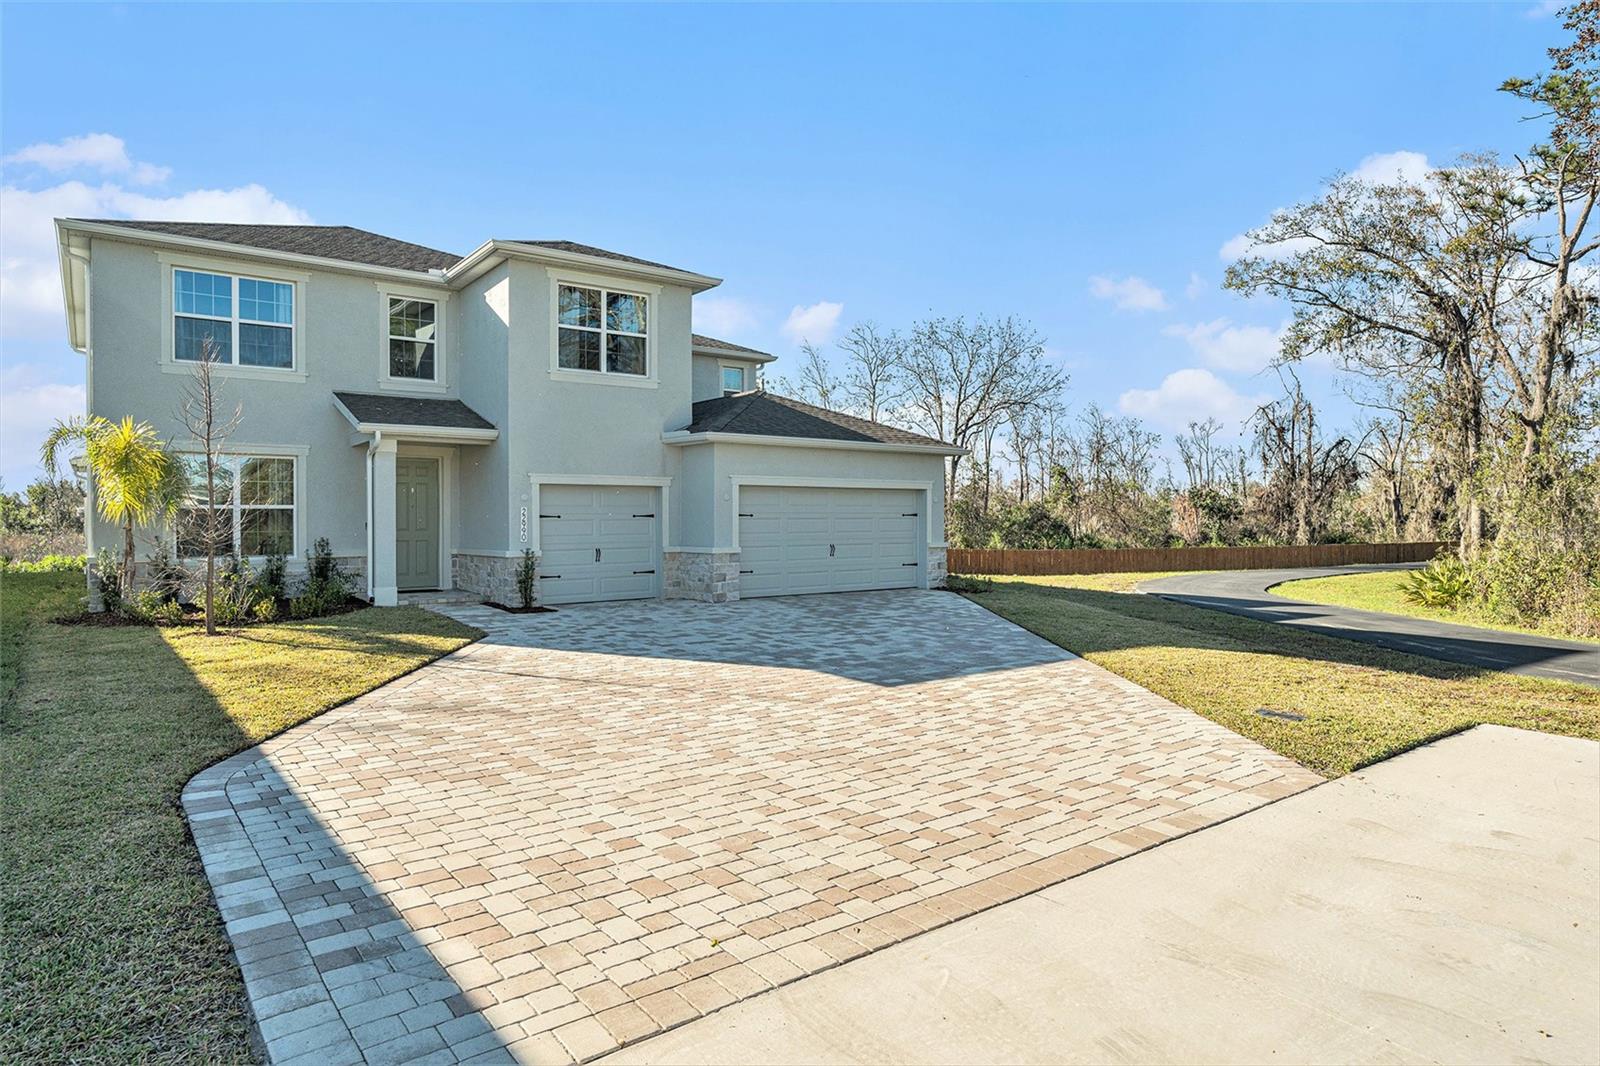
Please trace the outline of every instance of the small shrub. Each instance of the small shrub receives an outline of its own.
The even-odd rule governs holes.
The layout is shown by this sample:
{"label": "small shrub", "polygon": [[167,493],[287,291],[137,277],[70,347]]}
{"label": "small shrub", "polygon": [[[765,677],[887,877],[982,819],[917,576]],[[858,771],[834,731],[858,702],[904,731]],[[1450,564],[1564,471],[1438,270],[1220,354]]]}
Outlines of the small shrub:
{"label": "small shrub", "polygon": [[272,553],[266,557],[257,579],[258,590],[263,597],[275,601],[287,599],[287,568],[286,557],[281,553]]}
{"label": "small shrub", "polygon": [[338,568],[337,561],[333,555],[328,537],[320,537],[315,541],[312,549],[308,550],[308,581],[312,584],[326,583],[342,576]]}
{"label": "small shrub", "polygon": [[255,621],[265,623],[277,621],[279,614],[278,601],[272,598],[262,598],[256,603],[252,613]]}
{"label": "small shrub", "polygon": [[253,618],[256,605],[261,598],[253,570],[248,561],[230,553],[217,575],[213,601],[214,620],[218,625],[229,626],[239,625]]}
{"label": "small shrub", "polygon": [[316,539],[313,547],[308,553],[308,575],[305,587],[300,594],[289,601],[289,616],[298,619],[317,617],[329,614],[344,606],[350,595],[350,579],[341,571],[331,550],[330,542],[325,537]]}
{"label": "small shrub", "polygon": [[162,602],[151,611],[151,621],[158,626],[173,626],[181,624],[184,620],[184,610],[181,604],[175,599],[170,599]]}
{"label": "small shrub", "polygon": [[166,601],[176,602],[180,597],[187,574],[185,570],[175,562],[169,549],[163,544],[148,558],[149,588],[155,591]]}
{"label": "small shrub", "polygon": [[527,609],[533,607],[536,594],[537,572],[537,555],[530,549],[524,548],[515,575],[517,588],[522,608]]}
{"label": "small shrub", "polygon": [[1458,558],[1452,555],[1440,555],[1424,568],[1410,572],[1401,580],[1401,591],[1406,599],[1417,604],[1435,608],[1454,609],[1466,602],[1473,592],[1471,574]]}
{"label": "small shrub", "polygon": [[111,613],[119,613],[121,609],[123,584],[120,563],[108,548],[101,548],[96,557],[96,568],[104,609]]}

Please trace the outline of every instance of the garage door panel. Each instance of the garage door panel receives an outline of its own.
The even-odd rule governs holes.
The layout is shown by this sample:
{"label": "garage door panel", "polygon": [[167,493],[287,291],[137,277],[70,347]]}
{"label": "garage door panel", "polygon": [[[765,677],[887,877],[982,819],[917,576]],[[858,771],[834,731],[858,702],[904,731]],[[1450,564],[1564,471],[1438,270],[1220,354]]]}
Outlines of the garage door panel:
{"label": "garage door panel", "polygon": [[658,587],[656,489],[626,486],[543,485],[540,489],[540,598],[544,603],[569,603],[653,597]]}
{"label": "garage door panel", "polygon": [[920,493],[912,490],[871,490],[752,486],[741,489],[739,534],[741,550],[741,597],[917,587],[920,577]]}

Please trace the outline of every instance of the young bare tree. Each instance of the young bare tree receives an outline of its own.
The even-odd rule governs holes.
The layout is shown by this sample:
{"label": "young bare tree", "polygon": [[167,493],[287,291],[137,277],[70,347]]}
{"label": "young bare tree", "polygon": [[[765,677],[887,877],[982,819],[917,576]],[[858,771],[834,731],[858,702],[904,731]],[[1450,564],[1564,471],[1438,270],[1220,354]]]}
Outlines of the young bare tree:
{"label": "young bare tree", "polygon": [[904,342],[896,331],[881,332],[875,324],[869,321],[854,325],[837,344],[845,356],[846,365],[840,391],[847,409],[871,421],[880,421],[898,402],[903,391],[902,374],[902,357]]}
{"label": "young bare tree", "polygon": [[1230,460],[1229,450],[1218,443],[1217,438],[1224,425],[1213,416],[1203,422],[1189,421],[1187,434],[1178,434],[1175,439],[1189,488],[1214,487],[1225,474]]}
{"label": "young bare tree", "polygon": [[231,485],[225,494],[219,476],[224,445],[242,419],[242,406],[237,404],[230,410],[223,409],[214,368],[218,353],[215,343],[208,336],[202,343],[200,358],[193,365],[189,381],[184,392],[179,415],[195,448],[200,467],[194,474],[203,477],[204,493],[202,506],[193,509],[195,526],[188,531],[203,545],[205,557],[204,607],[206,632],[212,636],[218,634],[215,620],[216,558],[220,545],[232,542],[231,513],[224,510],[224,495],[231,500]]}
{"label": "young bare tree", "polygon": [[814,405],[829,409],[835,409],[836,398],[841,386],[822,352],[807,340],[802,345],[801,351],[804,358],[798,368],[796,379],[780,378],[775,384],[776,391]]}
{"label": "young bare tree", "polygon": [[[905,386],[903,415],[918,431],[978,453],[991,432],[1011,418],[1056,397],[1066,385],[1067,374],[1045,361],[1042,340],[1032,327],[1014,318],[969,320],[959,317],[932,319],[916,324],[906,343],[902,359]],[[954,497],[962,457],[955,456],[947,467],[947,492]]]}

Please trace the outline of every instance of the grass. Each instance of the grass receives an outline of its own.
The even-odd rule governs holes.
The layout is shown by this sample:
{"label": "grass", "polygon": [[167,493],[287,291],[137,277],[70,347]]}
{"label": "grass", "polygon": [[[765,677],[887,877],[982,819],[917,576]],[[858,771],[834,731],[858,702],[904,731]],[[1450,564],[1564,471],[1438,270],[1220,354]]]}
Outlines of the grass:
{"label": "grass", "polygon": [[81,574],[0,575],[0,844],[3,992],[0,996],[0,1062],[250,1061],[245,993],[178,802],[182,786],[197,770],[470,642],[473,631],[418,608],[367,609],[325,619],[255,627],[212,639],[195,630],[54,625],[46,620],[74,611],[83,593]]}
{"label": "grass", "polygon": [[1401,590],[1406,571],[1382,571],[1368,573],[1307,579],[1283,583],[1269,590],[1274,594],[1313,603],[1343,606],[1478,627],[1513,631],[1600,644],[1600,638],[1578,634],[1553,626],[1529,626],[1507,623],[1484,611],[1467,607],[1452,609],[1431,607],[1409,601]]}
{"label": "grass", "polygon": [[[1493,723],[1600,740],[1600,690],[1587,686],[1480,670],[1131,593],[1137,583],[1163,574],[996,578],[991,582],[962,581],[959,587],[976,603],[1124,677],[1332,778],[1474,724]],[[1303,722],[1266,718],[1255,713],[1259,707],[1302,714]]]}

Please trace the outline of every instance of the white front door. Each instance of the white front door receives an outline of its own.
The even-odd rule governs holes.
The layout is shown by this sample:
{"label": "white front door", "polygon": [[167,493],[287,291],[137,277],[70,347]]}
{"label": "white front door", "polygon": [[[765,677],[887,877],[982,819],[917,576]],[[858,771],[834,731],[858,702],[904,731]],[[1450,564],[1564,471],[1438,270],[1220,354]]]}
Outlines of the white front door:
{"label": "white front door", "polygon": [[894,490],[745,486],[739,492],[740,597],[746,597],[915,587],[920,586],[924,494],[914,490]]}
{"label": "white front door", "polygon": [[555,604],[654,597],[658,593],[658,493],[654,487],[549,485],[539,487],[540,554],[540,603]]}

